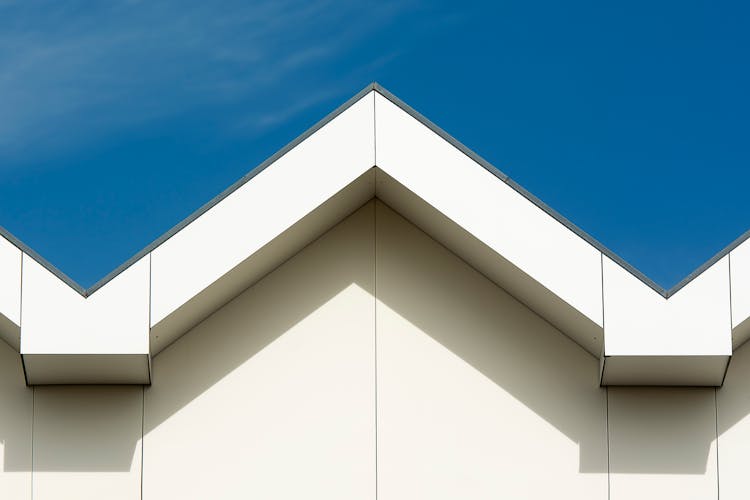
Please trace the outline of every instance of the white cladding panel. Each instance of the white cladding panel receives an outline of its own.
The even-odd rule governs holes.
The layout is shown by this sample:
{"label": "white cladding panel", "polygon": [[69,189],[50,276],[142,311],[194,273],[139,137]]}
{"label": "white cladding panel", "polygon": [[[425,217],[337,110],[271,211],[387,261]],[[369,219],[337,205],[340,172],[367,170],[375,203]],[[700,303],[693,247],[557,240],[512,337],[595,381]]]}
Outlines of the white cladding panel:
{"label": "white cladding panel", "polygon": [[609,387],[608,392],[608,421],[610,454],[610,500],[661,500],[668,498],[691,500],[714,500],[718,498],[715,392],[713,388],[633,388]]}
{"label": "white cladding panel", "polygon": [[730,252],[731,264],[732,313],[732,328],[737,326],[750,316],[750,239],[745,241],[736,248]]}
{"label": "white cladding panel", "polygon": [[369,203],[158,354],[153,361],[153,385],[145,391],[144,500],[172,499],[272,499],[323,498],[328,500],[375,499],[375,335],[373,203]]}
{"label": "white cladding panel", "polygon": [[728,257],[724,257],[667,300],[643,283],[639,279],[609,258],[603,257],[604,282],[605,354],[609,356],[708,355],[731,355],[731,332],[729,302],[729,272]]}
{"label": "white cladding panel", "polygon": [[0,341],[0,499],[31,499],[31,468],[32,410],[32,388],[26,387],[20,357],[11,347]]}
{"label": "white cladding panel", "polygon": [[750,344],[745,344],[736,351],[732,358],[723,386],[717,390],[717,410],[719,439],[718,450],[719,475],[721,496],[721,500],[746,500],[749,494],[748,481],[748,465],[750,458]]}
{"label": "white cladding panel", "polygon": [[20,325],[21,270],[21,264],[22,252],[16,247],[0,235],[0,314],[4,316],[17,325]]}
{"label": "white cladding panel", "polygon": [[38,386],[34,390],[33,465],[33,500],[80,500],[137,500],[140,496],[141,472],[141,442],[143,389],[138,386]]}
{"label": "white cladding panel", "polygon": [[598,386],[596,359],[443,247],[380,203],[376,221],[378,414],[378,499],[488,499],[507,498],[546,499],[560,497],[599,500],[607,496],[607,470],[605,390]]}
{"label": "white cladding panel", "polygon": [[598,325],[602,324],[601,258],[599,251],[442,138],[378,93],[376,99],[377,150],[376,159],[378,167],[500,254]]}
{"label": "white cladding panel", "polygon": [[352,182],[374,165],[373,93],[369,93],[333,120],[317,131],[256,176],[162,244],[152,252],[152,327],[215,281]]}
{"label": "white cladding panel", "polygon": [[149,256],[142,258],[86,299],[29,256],[23,255],[23,286],[21,350],[22,354],[148,354],[149,304]]}

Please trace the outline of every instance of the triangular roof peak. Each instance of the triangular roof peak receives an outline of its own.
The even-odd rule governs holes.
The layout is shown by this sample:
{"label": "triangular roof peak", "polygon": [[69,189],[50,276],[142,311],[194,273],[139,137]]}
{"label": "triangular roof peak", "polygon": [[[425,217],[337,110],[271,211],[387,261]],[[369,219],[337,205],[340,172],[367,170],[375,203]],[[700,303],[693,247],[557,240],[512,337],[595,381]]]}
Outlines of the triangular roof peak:
{"label": "triangular roof peak", "polygon": [[750,229],[741,235],[669,289],[664,288],[572,222],[526,189],[480,155],[469,148],[378,83],[372,82],[326,116],[235,182],[230,186],[153,241],[90,287],[85,288],[0,225],[0,235],[35,260],[84,297],[91,295],[128,267],[229,195],[275,161],[369,93],[376,92],[384,97],[424,125],[508,185],[623,267],[655,291],[666,298],[672,296],[705,270],[750,237]]}
{"label": "triangular roof peak", "polygon": [[[503,173],[379,85],[374,82],[88,290],[84,289],[5,231],[0,239],[0,270],[12,279],[0,284],[0,333],[22,353],[32,381],[114,379],[147,380],[148,358],[303,245],[374,196],[380,198],[459,255],[601,359],[603,383],[659,383],[720,384],[732,347],[750,335],[750,281],[733,271],[750,265],[750,249],[746,234],[670,290],[664,290]],[[102,378],[101,356],[131,356],[118,375]],[[99,356],[72,378],[61,356]],[[112,317],[124,319],[113,326]],[[79,367],[87,364],[76,357]]]}

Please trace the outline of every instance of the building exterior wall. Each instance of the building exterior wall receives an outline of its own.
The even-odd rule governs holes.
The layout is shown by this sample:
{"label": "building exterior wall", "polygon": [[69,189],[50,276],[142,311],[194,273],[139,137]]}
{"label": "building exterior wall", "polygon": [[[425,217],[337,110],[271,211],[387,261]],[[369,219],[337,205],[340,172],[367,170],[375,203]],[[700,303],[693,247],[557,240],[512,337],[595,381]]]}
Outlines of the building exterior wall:
{"label": "building exterior wall", "polygon": [[0,342],[0,498],[17,499],[31,499],[32,441],[33,389],[25,385],[20,355],[4,342]]}
{"label": "building exterior wall", "polygon": [[611,500],[640,498],[645,499],[669,498],[692,499],[717,499],[718,478],[716,448],[716,423],[715,392],[713,388],[643,388],[609,387],[608,398]]}
{"label": "building exterior wall", "polygon": [[750,487],[748,483],[748,463],[750,463],[750,343],[746,343],[735,352],[729,367],[723,387],[716,391],[718,445],[719,483],[720,499],[725,500],[747,499],[750,495]]}
{"label": "building exterior wall", "polygon": [[141,441],[143,406],[143,388],[135,386],[40,386],[34,388],[33,450],[33,498],[41,500],[73,499],[86,500],[102,499],[125,500],[137,498],[140,493],[141,465]]}
{"label": "building exterior wall", "polygon": [[324,498],[328,500],[375,499],[374,260],[373,207],[372,203],[338,225],[153,359],[153,385],[145,391],[143,499],[247,499]]}
{"label": "building exterior wall", "polygon": [[577,499],[748,498],[745,472],[750,453],[750,347],[742,347],[735,353],[723,388],[599,388],[597,377],[598,360],[475,270],[380,202],[370,202],[154,357],[152,386],[26,386],[17,352],[0,343],[0,499],[178,499],[230,498],[420,499],[573,498]]}
{"label": "building exterior wall", "polygon": [[379,499],[441,499],[552,498],[563,490],[572,498],[584,499],[607,498],[606,410],[605,391],[597,386],[597,360],[474,270],[385,206],[378,204],[377,229],[378,441]]}

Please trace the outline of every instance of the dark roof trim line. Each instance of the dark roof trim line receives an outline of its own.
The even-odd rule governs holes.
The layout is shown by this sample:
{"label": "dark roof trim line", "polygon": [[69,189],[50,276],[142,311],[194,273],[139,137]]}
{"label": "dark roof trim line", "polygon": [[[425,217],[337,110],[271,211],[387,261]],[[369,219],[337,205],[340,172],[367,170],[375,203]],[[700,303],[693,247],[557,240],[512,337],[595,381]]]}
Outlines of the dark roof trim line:
{"label": "dark roof trim line", "polygon": [[623,267],[655,291],[666,298],[671,294],[667,291],[593,237],[513,180],[506,174],[456,139],[410,106],[375,82],[374,85],[375,90],[463,153],[472,160],[477,163],[504,182],[535,205],[569,229],[585,241]]}
{"label": "dark roof trim line", "polygon": [[338,116],[368,93],[374,89],[374,83],[366,87],[286,145],[261,163],[220,193],[156,239],[87,289],[84,288],[2,227],[0,225],[0,234],[22,251],[28,255],[84,297],[90,296],[128,268],[220,202],[317,131]]}
{"label": "dark roof trim line", "polygon": [[348,100],[223,191],[166,232],[93,285],[85,289],[1,226],[0,234],[23,252],[32,258],[84,297],[88,297],[153,250],[235,191],[303,141],[341,114],[368,93],[374,90],[434,132],[468,157],[491,173],[574,233],[625,269],[664,298],[669,298],[750,237],[750,229],[699,267],[670,289],[666,290],[562,215],[514,181],[507,175],[377,83],[373,82]]}
{"label": "dark roof trim line", "polygon": [[86,296],[86,290],[80,285],[41,256],[17,238],[3,227],[0,225],[0,236],[2,236],[21,251],[30,257],[51,272],[61,280],[81,295]]}

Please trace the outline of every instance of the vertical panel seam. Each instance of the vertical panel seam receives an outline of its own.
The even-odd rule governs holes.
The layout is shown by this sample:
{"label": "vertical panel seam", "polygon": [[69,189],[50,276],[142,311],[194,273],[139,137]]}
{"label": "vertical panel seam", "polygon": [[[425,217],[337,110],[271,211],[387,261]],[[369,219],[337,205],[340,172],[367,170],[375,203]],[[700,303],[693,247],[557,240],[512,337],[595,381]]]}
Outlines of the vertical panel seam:
{"label": "vertical panel seam", "polygon": [[[375,462],[375,500],[377,500],[379,493],[378,488],[379,484],[378,457],[378,379],[377,340],[377,304],[378,300],[377,289],[377,282],[378,278],[377,269],[377,238],[378,234],[377,229],[377,218],[378,204],[376,199],[373,204],[373,272],[374,314],[373,323],[374,361],[374,414]],[[373,91],[373,166],[377,166],[377,126],[376,111],[377,93]],[[377,168],[375,174],[375,184],[374,189],[377,194]]]}
{"label": "vertical panel seam", "polygon": [[148,380],[149,386],[152,382],[152,371],[150,341],[150,336],[152,320],[152,257],[153,253],[151,251],[148,255],[149,270],[148,281],[148,306],[147,345],[148,352],[147,359]]}
{"label": "vertical panel seam", "polygon": [[605,387],[605,406],[606,410],[605,412],[606,434],[607,462],[607,499],[610,500],[611,498],[611,477],[610,454],[610,437],[609,414],[609,387]]}
{"label": "vertical panel seam", "polygon": [[31,457],[30,487],[30,498],[33,500],[34,494],[34,480],[33,482],[34,474],[34,445],[35,411],[35,386],[32,386],[32,405],[31,428]]}
{"label": "vertical panel seam", "polygon": [[[727,254],[728,270],[729,301],[729,315],[730,323],[729,321],[730,345],[730,355],[725,365],[724,371],[720,386],[723,386],[724,382],[726,379],[733,355],[734,347],[733,321],[732,288],[731,252]],[[718,442],[718,434],[717,436],[717,444]]]}
{"label": "vertical panel seam", "polygon": [[23,280],[24,272],[24,254],[22,251],[21,256],[21,267],[20,269],[21,273],[20,286],[19,309],[19,353],[25,382],[28,387],[29,385],[29,381],[24,358],[22,352],[23,317],[23,288],[24,278]]}
{"label": "vertical panel seam", "polygon": [[729,304],[730,331],[730,342],[733,342],[732,336],[733,324],[733,318],[732,295],[732,281],[731,258],[731,252],[727,256],[728,266]]}
{"label": "vertical panel seam", "polygon": [[[374,410],[375,468],[374,472],[375,478],[375,500],[378,500],[378,484],[379,480],[378,475],[378,376],[377,353],[377,257],[377,214],[378,206],[376,201],[373,204],[373,290],[374,294],[373,311],[374,315],[373,320],[374,366]],[[377,133],[376,110],[376,93],[373,91],[373,165],[377,166]],[[375,176],[375,188],[377,191],[377,170]]]}
{"label": "vertical panel seam", "polygon": [[20,252],[20,268],[19,291],[19,315],[18,319],[19,323],[19,352],[20,350],[20,331],[22,327],[23,319],[22,321],[23,299],[23,292],[24,260],[24,256],[23,252]]}
{"label": "vertical panel seam", "polygon": [[377,166],[377,136],[376,113],[376,92],[372,91],[373,99],[373,166]]}
{"label": "vertical panel seam", "polygon": [[149,269],[148,274],[149,272],[148,283],[148,327],[149,333],[151,328],[152,314],[152,253],[149,253],[148,257],[149,265]]}
{"label": "vertical panel seam", "polygon": [[374,356],[374,404],[375,444],[375,500],[378,500],[378,486],[379,481],[378,474],[378,382],[377,333],[377,305],[378,301],[377,288],[377,282],[378,278],[377,269],[377,217],[378,205],[376,200],[373,204],[373,269],[374,315],[373,328]]}
{"label": "vertical panel seam", "polygon": [[604,256],[602,252],[600,252],[600,261],[601,283],[601,293],[602,315],[602,351],[601,356],[604,357],[606,351],[605,348],[606,337],[605,334],[605,302],[604,279],[604,269],[603,260]]}
{"label": "vertical panel seam", "polygon": [[140,476],[140,496],[141,500],[143,500],[143,488],[144,480],[143,482],[144,468],[144,447],[145,443],[144,436],[145,406],[145,387],[146,386],[142,385],[142,408],[141,431],[141,453]]}
{"label": "vertical panel seam", "polygon": [[719,456],[719,443],[718,420],[718,401],[717,394],[718,388],[714,387],[714,394],[715,416],[715,423],[716,445],[716,474],[717,500],[720,498],[720,479]]}
{"label": "vertical panel seam", "polygon": [[[600,387],[603,385],[604,373],[606,359],[605,358],[606,347],[605,344],[606,340],[605,323],[605,304],[604,281],[604,269],[603,260],[604,256],[602,252],[600,252],[600,271],[601,293],[602,326],[601,336],[602,346],[600,355],[599,378],[599,383]],[[608,391],[607,393],[607,399],[608,397]]]}
{"label": "vertical panel seam", "polygon": [[[605,424],[607,463],[607,499],[611,500],[611,476],[610,453],[610,437],[609,414],[609,387],[605,385]],[[606,336],[605,333],[605,304],[604,281],[604,268],[603,261],[604,255],[600,252],[601,291],[602,311],[602,337],[601,368],[599,376],[599,382],[601,387],[604,375],[605,349]]]}

